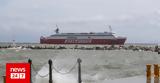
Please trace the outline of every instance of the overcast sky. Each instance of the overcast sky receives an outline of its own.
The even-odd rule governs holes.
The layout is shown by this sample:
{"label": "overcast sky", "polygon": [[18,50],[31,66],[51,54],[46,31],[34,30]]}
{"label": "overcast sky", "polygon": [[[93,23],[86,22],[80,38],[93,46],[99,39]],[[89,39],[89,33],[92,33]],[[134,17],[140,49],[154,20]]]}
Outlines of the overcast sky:
{"label": "overcast sky", "polygon": [[141,43],[160,43],[160,0],[0,0],[0,42],[12,41],[13,39],[17,41],[18,42],[39,42],[39,37],[43,35],[43,36],[47,36],[53,34],[54,34],[55,25],[57,24],[60,28],[61,33],[62,32],[101,32],[108,31],[108,25],[111,25],[114,33],[115,32],[117,36],[126,36],[127,38],[127,42],[132,43],[138,42]]}

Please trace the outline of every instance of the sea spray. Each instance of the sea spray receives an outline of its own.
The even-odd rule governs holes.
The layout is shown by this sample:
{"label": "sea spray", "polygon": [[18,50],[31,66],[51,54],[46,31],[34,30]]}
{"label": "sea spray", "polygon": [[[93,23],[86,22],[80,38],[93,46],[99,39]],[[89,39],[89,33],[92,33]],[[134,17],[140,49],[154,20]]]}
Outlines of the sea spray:
{"label": "sea spray", "polygon": [[[53,77],[54,78],[52,78],[54,83],[76,83],[77,81],[76,76],[72,74],[62,74],[58,73],[55,71],[52,72]],[[49,71],[48,66],[45,65],[38,73],[36,76],[35,83],[47,83],[49,80],[49,75],[46,74],[48,74],[48,69]],[[48,75],[45,77],[40,77],[42,76],[46,76],[44,75]]]}
{"label": "sea spray", "polygon": [[[53,69],[52,74],[53,83],[75,83],[79,82],[77,80],[77,74],[75,73],[76,67],[76,62],[77,64],[76,59],[76,57],[72,55],[65,56],[67,55],[65,54],[61,55],[58,56],[52,58],[55,58],[51,60],[54,62],[53,63],[52,68]],[[42,76],[44,76],[48,74],[49,72],[49,68],[48,64],[45,64],[41,69],[36,76],[35,83],[48,83],[49,79],[49,75],[45,77],[42,78]],[[73,71],[69,72],[68,71],[72,70]],[[69,73],[66,73],[67,71]]]}
{"label": "sea spray", "polygon": [[56,83],[77,83],[77,79],[76,79],[75,75],[71,74],[62,75],[62,74],[57,73],[53,73],[54,77],[53,75],[53,82]]}

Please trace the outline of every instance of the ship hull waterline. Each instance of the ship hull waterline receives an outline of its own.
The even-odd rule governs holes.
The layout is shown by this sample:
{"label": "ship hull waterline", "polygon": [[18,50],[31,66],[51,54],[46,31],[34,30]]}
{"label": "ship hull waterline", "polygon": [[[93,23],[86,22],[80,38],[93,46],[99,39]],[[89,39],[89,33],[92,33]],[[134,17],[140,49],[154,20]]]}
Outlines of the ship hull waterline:
{"label": "ship hull waterline", "polygon": [[43,44],[82,44],[97,45],[124,45],[124,44],[126,40],[126,38],[118,38],[120,39],[116,38],[118,39],[40,39],[40,43]]}

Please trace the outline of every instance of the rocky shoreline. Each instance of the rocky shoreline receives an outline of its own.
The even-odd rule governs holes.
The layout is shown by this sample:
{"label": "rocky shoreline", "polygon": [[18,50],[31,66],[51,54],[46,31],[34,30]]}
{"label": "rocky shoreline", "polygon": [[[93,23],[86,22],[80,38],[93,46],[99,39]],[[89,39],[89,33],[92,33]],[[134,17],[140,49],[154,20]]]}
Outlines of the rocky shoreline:
{"label": "rocky shoreline", "polygon": [[57,49],[72,49],[87,50],[126,50],[141,51],[147,51],[158,52],[156,53],[160,54],[160,49],[158,45],[151,46],[147,46],[143,45],[144,46],[136,45],[56,45],[50,44],[52,45],[46,44],[21,44],[14,46],[11,44],[8,44],[4,45],[0,45],[0,49],[54,49],[52,50]]}

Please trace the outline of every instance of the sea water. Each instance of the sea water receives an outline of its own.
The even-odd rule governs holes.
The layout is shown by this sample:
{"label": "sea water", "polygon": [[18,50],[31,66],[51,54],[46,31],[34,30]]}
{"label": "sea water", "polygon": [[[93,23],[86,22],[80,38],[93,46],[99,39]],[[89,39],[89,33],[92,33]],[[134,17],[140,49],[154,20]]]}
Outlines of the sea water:
{"label": "sea water", "polygon": [[[139,78],[138,81],[145,82],[146,64],[159,64],[160,62],[160,58],[158,54],[154,52],[148,51],[142,51],[122,50],[77,50],[73,49],[55,50],[30,50],[32,49],[25,50],[5,49],[1,49],[0,52],[0,72],[1,76],[5,74],[5,63],[10,62],[27,62],[28,59],[31,58],[36,71],[39,73],[37,74],[33,74],[33,83],[48,83],[49,79],[49,76],[43,77],[43,78],[38,75],[38,74],[42,75],[48,74],[49,67],[48,65],[48,61],[50,58],[53,62],[53,65],[58,71],[63,73],[67,72],[74,66],[77,61],[77,58],[79,58],[83,61],[81,62],[82,78],[82,83],[116,83],[121,80],[122,80],[123,83],[125,82],[127,83],[126,79],[133,80],[129,78]],[[53,69],[52,73],[53,75],[53,82],[56,83],[78,83],[78,73],[77,64],[74,69],[70,72],[66,74],[62,74],[57,72]],[[3,83],[2,78],[1,79],[1,83]]]}
{"label": "sea water", "polygon": [[[77,58],[81,58],[82,60],[82,82],[85,83],[104,83],[109,81],[110,80],[122,79],[131,77],[135,77],[140,76],[145,77],[145,72],[146,64],[149,64],[160,63],[159,59],[160,59],[158,54],[157,53],[149,52],[143,52],[145,51],[140,52],[121,50],[108,51],[104,50],[98,50],[100,51],[92,50],[61,50],[59,54],[55,59],[54,64],[55,65],[62,71],[66,71],[75,63]],[[74,71],[70,73],[65,75],[57,73],[58,72],[53,71],[53,79],[54,83],[65,83],[63,82],[72,83],[77,83],[77,69],[74,70]],[[48,82],[48,76],[46,79],[42,80],[40,77],[36,76],[36,83],[41,83]],[[39,73],[44,72],[46,68],[44,66]],[[144,77],[143,80],[145,83]]]}

